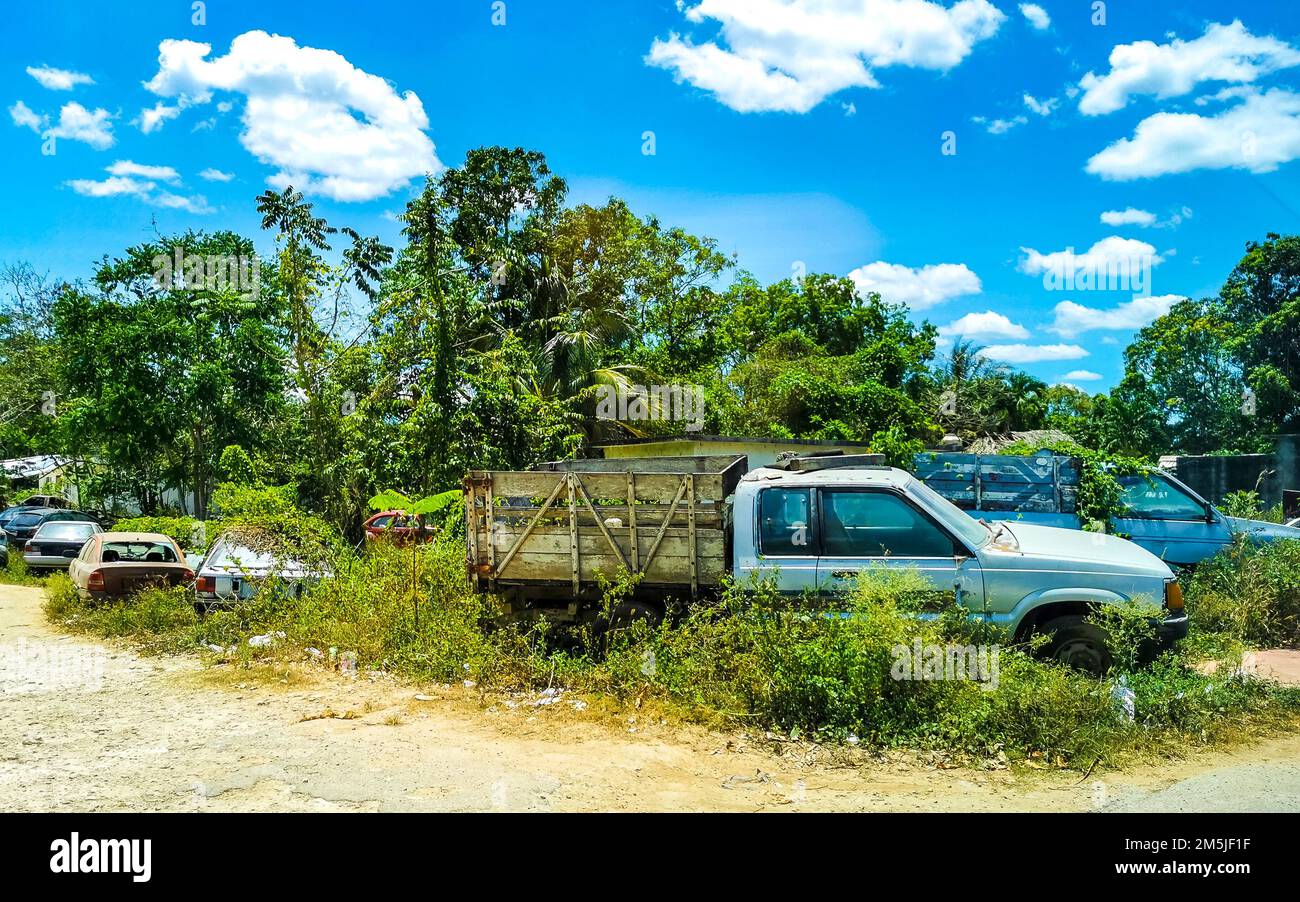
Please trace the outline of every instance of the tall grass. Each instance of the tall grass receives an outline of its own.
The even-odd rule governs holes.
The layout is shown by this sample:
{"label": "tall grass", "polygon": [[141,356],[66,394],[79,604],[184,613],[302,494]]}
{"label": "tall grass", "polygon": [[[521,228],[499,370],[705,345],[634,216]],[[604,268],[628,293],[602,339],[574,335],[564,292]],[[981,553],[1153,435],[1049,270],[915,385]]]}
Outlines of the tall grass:
{"label": "tall grass", "polygon": [[1267,647],[1300,645],[1300,541],[1288,540],[1262,544],[1238,537],[1224,552],[1200,564],[1194,573],[1184,579],[1189,612],[1195,626],[1202,632],[1225,635],[1246,643]]}
{"label": "tall grass", "polygon": [[[172,652],[210,645],[239,660],[301,653],[307,648],[354,653],[359,667],[385,669],[417,680],[472,681],[489,691],[560,685],[629,704],[655,698],[689,718],[712,724],[751,726],[824,740],[940,750],[981,759],[995,755],[1083,764],[1136,751],[1164,754],[1294,723],[1300,715],[1300,694],[1235,676],[1241,647],[1235,640],[1192,643],[1196,655],[1212,651],[1225,661],[1212,677],[1197,672],[1191,652],[1168,653],[1148,668],[1132,666],[1135,655],[1117,654],[1121,669],[1108,680],[1093,679],[1041,660],[1031,646],[1005,647],[1006,637],[973,623],[953,604],[936,609],[930,588],[916,571],[892,569],[870,574],[833,612],[791,603],[768,585],[732,587],[712,603],[679,609],[653,629],[643,624],[610,635],[590,628],[567,631],[542,623],[529,627],[502,624],[492,597],[472,594],[466,585],[462,545],[453,540],[416,548],[382,545],[338,561],[336,575],[298,596],[269,587],[250,602],[199,618],[184,590],[148,590],[132,601],[95,605],[79,600],[64,576],[50,578],[47,611],[51,619],[97,635],[130,637],[150,651]],[[900,650],[969,648],[996,646],[996,679],[899,679]],[[272,648],[250,649],[248,636],[281,631],[286,637]],[[1134,696],[1132,719],[1114,695],[1121,677]],[[627,580],[610,585],[608,605],[630,589]]]}

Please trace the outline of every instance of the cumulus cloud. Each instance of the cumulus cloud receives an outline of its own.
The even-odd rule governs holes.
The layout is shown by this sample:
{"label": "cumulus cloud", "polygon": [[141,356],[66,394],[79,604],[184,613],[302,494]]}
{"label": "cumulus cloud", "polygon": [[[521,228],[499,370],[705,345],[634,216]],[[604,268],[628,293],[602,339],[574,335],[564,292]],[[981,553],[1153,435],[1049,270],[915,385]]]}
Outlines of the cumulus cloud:
{"label": "cumulus cloud", "polygon": [[1187,95],[1203,82],[1252,83],[1261,75],[1300,64],[1300,52],[1278,38],[1253,36],[1238,19],[1227,25],[1212,23],[1200,38],[1189,41],[1175,39],[1166,44],[1142,41],[1114,46],[1109,58],[1110,72],[1100,76],[1090,71],[1079,82],[1082,92],[1078,109],[1086,115],[1099,115],[1122,109],[1134,95],[1152,95],[1161,99]]}
{"label": "cumulus cloud", "polygon": [[181,105],[169,105],[159,100],[154,107],[141,110],[139,116],[132,122],[145,134],[150,134],[162,128],[165,122],[177,118],[181,112]]}
{"label": "cumulus cloud", "polygon": [[1252,94],[1235,106],[1208,117],[1194,113],[1156,113],[1139,123],[1132,138],[1119,139],[1089,159],[1085,167],[1088,172],[1108,180],[1123,181],[1205,169],[1242,169],[1255,173],[1269,172],[1300,156],[1300,95],[1281,88]]}
{"label": "cumulus cloud", "polygon": [[1142,328],[1168,312],[1173,304],[1186,299],[1182,295],[1169,294],[1158,296],[1136,297],[1130,301],[1110,308],[1099,308],[1087,307],[1072,301],[1062,301],[1054,307],[1055,320],[1048,329],[1064,338],[1072,338],[1085,332],[1101,330],[1118,331],[1134,331]]}
{"label": "cumulus cloud", "polygon": [[1061,379],[1073,382],[1086,381],[1096,381],[1104,378],[1101,374],[1091,371],[1083,369],[1077,369],[1063,375]]}
{"label": "cumulus cloud", "polygon": [[1024,339],[1029,337],[1029,331],[1021,325],[1013,322],[1005,316],[993,311],[987,311],[980,313],[969,313],[940,328],[938,332],[941,337],[949,338],[962,337],[975,337],[1013,339]]}
{"label": "cumulus cloud", "polygon": [[1132,290],[1142,294],[1149,294],[1149,271],[1164,262],[1164,257],[1157,253],[1154,246],[1140,240],[1111,236],[1094,243],[1086,252],[1076,253],[1072,248],[1046,253],[1027,247],[1021,247],[1022,257],[1017,267],[1027,275],[1043,275],[1045,287],[1056,289]]}
{"label": "cumulus cloud", "polygon": [[174,167],[141,164],[128,160],[118,160],[106,168],[109,177],[100,180],[88,179],[74,179],[66,181],[65,185],[81,196],[96,198],[131,196],[157,207],[180,210],[199,215],[215,212],[202,195],[188,196],[157,188],[159,181],[175,185],[182,181]]}
{"label": "cumulus cloud", "polygon": [[215,168],[210,167],[203,170],[198,173],[199,177],[205,180],[225,183],[233,180],[235,176],[231,173],[224,172]]}
{"label": "cumulus cloud", "polygon": [[698,43],[675,32],[653,42],[645,63],[671,71],[677,79],[714,94],[720,102],[739,112],[774,111],[805,113],[834,93],[852,87],[879,87],[874,71],[896,65],[946,71],[962,62],[977,43],[992,36],[1006,17],[987,0],[960,0],[949,8],[930,0],[843,0],[834,4],[812,0],[704,0],[683,10],[690,24],[719,23],[718,38]]}
{"label": "cumulus cloud", "polygon": [[243,94],[241,144],[259,160],[277,168],[267,183],[280,188],[291,184],[300,190],[342,201],[363,201],[381,197],[407,184],[413,178],[443,169],[428,134],[429,121],[418,95],[409,91],[400,95],[384,79],[357,68],[337,52],[300,46],[290,38],[254,30],[235,37],[226,56],[210,58],[211,45],[187,40],[164,40],[160,45],[159,71],[144,87],[181,108],[210,103],[219,92]]}
{"label": "cumulus cloud", "polygon": [[1024,17],[1033,28],[1037,30],[1045,30],[1050,26],[1051,22],[1050,16],[1041,6],[1031,3],[1023,3],[1019,5],[1019,10]]}
{"label": "cumulus cloud", "polygon": [[10,117],[16,126],[27,128],[43,137],[51,137],[82,142],[101,150],[112,146],[114,142],[111,120],[113,115],[103,109],[89,110],[77,102],[69,102],[61,108],[58,121],[51,125],[48,115],[38,115],[20,100],[9,108]]}
{"label": "cumulus cloud", "polygon": [[29,66],[25,71],[45,88],[52,90],[71,90],[80,84],[94,84],[94,79],[83,73],[46,66],[35,67]]}
{"label": "cumulus cloud", "polygon": [[959,296],[978,294],[982,288],[979,278],[964,264],[946,263],[915,268],[879,261],[852,270],[848,275],[855,283],[860,294],[879,293],[885,301],[906,304],[914,310],[922,310]]}
{"label": "cumulus cloud", "polygon": [[129,160],[118,160],[105,169],[110,175],[125,177],[136,177],[144,179],[175,183],[180,181],[180,176],[173,167],[139,164]]}
{"label": "cumulus cloud", "polygon": [[1143,227],[1148,227],[1156,224],[1157,218],[1155,214],[1145,210],[1129,207],[1124,210],[1113,210],[1103,211],[1100,215],[1100,220],[1103,224],[1111,226],[1136,225]]}
{"label": "cumulus cloud", "polygon": [[1079,359],[1089,356],[1089,352],[1080,346],[1072,344],[1032,345],[1017,343],[1015,344],[992,345],[981,349],[981,355],[993,360],[1015,364],[1026,364],[1057,360],[1068,360]]}

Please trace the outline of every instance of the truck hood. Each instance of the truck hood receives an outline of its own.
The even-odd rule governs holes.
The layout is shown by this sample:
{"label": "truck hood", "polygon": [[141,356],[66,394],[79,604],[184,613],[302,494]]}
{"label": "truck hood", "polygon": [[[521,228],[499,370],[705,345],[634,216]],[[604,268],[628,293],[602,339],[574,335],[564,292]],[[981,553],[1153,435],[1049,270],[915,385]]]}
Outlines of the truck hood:
{"label": "truck hood", "polygon": [[1224,518],[1233,533],[1244,533],[1252,539],[1267,541],[1290,539],[1300,540],[1300,528],[1293,527],[1275,523],[1225,516]]}
{"label": "truck hood", "polygon": [[1080,565],[1078,569],[1102,572],[1123,572],[1172,578],[1173,574],[1169,567],[1156,556],[1130,541],[1106,534],[1078,530],[1034,525],[1013,521],[1002,521],[1002,525],[1010,532],[1018,545],[1018,549],[999,539],[993,547],[1001,551],[1017,552],[1027,557],[1071,562]]}

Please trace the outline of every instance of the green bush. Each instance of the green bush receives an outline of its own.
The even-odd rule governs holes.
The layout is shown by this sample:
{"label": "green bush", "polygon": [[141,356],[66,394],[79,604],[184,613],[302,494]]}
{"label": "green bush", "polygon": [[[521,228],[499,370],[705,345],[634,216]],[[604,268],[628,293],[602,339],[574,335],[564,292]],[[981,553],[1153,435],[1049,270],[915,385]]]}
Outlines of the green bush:
{"label": "green bush", "polygon": [[1262,646],[1293,646],[1300,642],[1300,541],[1288,540],[1265,543],[1252,542],[1239,535],[1229,547],[1211,559],[1202,562],[1190,576],[1184,578],[1185,596],[1194,627],[1208,633],[1222,633],[1246,643]]}

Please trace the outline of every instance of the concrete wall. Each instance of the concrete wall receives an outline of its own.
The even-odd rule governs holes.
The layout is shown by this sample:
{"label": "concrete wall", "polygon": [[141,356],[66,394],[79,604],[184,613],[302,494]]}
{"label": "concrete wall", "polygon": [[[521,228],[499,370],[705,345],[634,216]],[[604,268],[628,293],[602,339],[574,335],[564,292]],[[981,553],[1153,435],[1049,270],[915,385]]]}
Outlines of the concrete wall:
{"label": "concrete wall", "polygon": [[1258,491],[1265,506],[1269,507],[1282,502],[1283,490],[1300,491],[1300,435],[1288,435],[1279,437],[1275,452],[1271,454],[1210,456],[1176,456],[1174,472],[1177,477],[1214,504],[1220,503],[1225,495],[1235,491]]}

